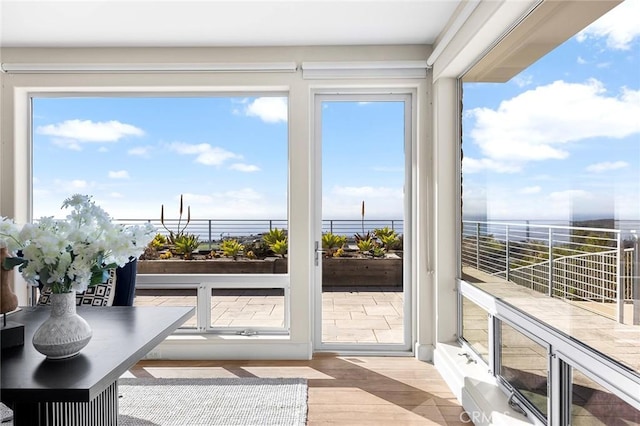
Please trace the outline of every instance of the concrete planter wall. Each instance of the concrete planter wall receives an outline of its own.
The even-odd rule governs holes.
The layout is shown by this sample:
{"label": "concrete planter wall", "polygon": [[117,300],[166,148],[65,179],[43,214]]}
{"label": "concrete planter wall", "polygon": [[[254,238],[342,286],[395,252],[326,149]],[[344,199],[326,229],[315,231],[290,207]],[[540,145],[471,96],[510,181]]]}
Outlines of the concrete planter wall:
{"label": "concrete planter wall", "polygon": [[[323,260],[323,287],[369,286],[384,287],[402,287],[402,258],[377,259],[357,258],[331,258]],[[232,259],[198,260],[144,260],[138,261],[138,274],[278,274],[287,272],[288,260],[280,258],[269,258],[264,260]]]}

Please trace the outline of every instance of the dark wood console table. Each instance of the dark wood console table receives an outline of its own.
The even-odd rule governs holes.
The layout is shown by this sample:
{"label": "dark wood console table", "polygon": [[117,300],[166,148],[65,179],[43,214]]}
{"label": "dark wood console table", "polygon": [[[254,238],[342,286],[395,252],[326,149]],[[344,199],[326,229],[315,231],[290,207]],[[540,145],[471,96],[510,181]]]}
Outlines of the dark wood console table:
{"label": "dark wood console table", "polygon": [[35,330],[49,315],[49,306],[25,307],[12,316],[11,320],[25,325],[25,346],[3,350],[0,360],[1,370],[0,401],[14,409],[14,425],[116,425],[118,413],[117,379],[176,329],[187,319],[193,315],[194,307],[78,307],[78,313],[89,322],[93,330],[92,340],[77,356],[64,360],[46,360],[44,356],[35,350],[31,342]]}

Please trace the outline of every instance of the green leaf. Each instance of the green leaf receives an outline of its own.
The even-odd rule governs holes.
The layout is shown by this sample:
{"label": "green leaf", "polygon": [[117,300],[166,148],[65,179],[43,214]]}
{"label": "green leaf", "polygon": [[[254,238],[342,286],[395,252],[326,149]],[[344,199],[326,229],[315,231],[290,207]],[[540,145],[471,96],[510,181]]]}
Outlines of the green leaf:
{"label": "green leaf", "polygon": [[6,257],[2,265],[2,268],[6,270],[10,270],[17,266],[22,265],[27,263],[27,260],[23,258],[19,257]]}

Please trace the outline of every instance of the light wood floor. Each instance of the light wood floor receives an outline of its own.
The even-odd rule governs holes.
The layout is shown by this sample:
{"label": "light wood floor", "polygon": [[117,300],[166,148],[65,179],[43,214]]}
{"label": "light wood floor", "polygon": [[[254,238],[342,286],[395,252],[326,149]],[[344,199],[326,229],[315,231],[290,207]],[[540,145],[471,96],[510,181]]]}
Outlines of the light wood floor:
{"label": "light wood floor", "polygon": [[309,361],[165,361],[145,360],[138,363],[129,372],[136,377],[299,377],[308,379],[309,390],[308,399],[308,425],[407,425],[471,425],[469,419],[433,365],[408,357],[373,357],[320,355]]}

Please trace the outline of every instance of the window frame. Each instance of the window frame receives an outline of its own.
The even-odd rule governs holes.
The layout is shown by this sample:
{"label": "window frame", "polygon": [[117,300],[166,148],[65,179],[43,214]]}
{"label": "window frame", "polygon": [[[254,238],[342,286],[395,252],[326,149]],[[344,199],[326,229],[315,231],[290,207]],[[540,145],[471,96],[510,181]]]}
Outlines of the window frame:
{"label": "window frame", "polygon": [[[257,327],[253,330],[257,334],[290,336],[291,303],[290,298],[290,266],[284,274],[138,274],[136,288],[150,290],[197,289],[196,313],[197,321],[196,328],[179,328],[175,334],[239,334],[247,327],[212,327],[210,319],[211,315],[211,290],[234,288],[253,289],[274,288],[283,290],[285,301],[284,326],[280,328],[268,327]],[[33,221],[33,102],[34,98],[91,97],[95,98],[140,97],[286,97],[289,117],[291,99],[290,88],[282,86],[264,87],[245,86],[230,88],[224,87],[192,88],[168,86],[156,87],[144,87],[140,86],[120,87],[89,86],[70,89],[62,87],[32,88],[23,88],[27,103],[27,153],[28,197],[27,217],[29,221]],[[287,130],[287,198],[286,213],[287,230],[290,226],[291,132],[288,125]],[[33,287],[29,293],[29,305],[36,301],[36,291]],[[292,264],[289,256],[287,257],[288,265]]]}

